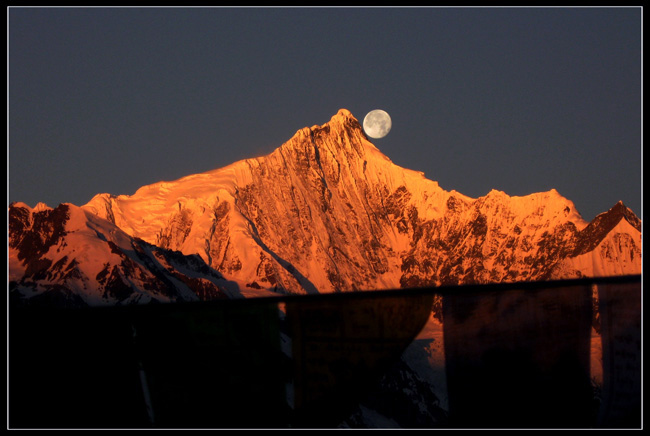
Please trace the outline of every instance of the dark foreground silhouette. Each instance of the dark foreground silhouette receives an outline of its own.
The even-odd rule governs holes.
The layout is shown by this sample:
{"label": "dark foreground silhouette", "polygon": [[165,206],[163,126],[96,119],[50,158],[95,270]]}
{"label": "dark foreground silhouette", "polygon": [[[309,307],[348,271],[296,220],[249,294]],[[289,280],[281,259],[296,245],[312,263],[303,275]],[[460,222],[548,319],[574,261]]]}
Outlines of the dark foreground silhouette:
{"label": "dark foreground silhouette", "polygon": [[[339,426],[368,397],[376,394],[375,402],[398,414],[405,404],[385,404],[392,396],[376,393],[377,381],[401,368],[400,357],[428,320],[433,307],[442,311],[445,361],[449,408],[438,410],[436,427],[463,428],[641,428],[641,278],[635,276],[606,279],[415,289],[139,306],[77,309],[33,307],[9,307],[9,428],[331,428]],[[596,397],[590,379],[590,340],[595,318],[602,333],[603,389]],[[402,416],[400,422],[407,427],[419,427],[423,423]]]}

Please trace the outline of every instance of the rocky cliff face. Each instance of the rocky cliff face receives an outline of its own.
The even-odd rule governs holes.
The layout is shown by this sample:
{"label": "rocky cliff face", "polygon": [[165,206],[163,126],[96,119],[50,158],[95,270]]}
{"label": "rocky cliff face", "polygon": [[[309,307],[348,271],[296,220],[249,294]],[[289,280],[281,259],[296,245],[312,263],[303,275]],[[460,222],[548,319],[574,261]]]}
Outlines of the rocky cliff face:
{"label": "rocky cliff face", "polygon": [[[640,229],[636,216],[621,204],[589,224],[581,218],[572,202],[553,190],[516,198],[495,190],[477,200],[442,188],[422,174],[395,165],[368,140],[357,120],[343,108],[327,124],[300,129],[290,140],[267,156],[237,162],[229,167],[143,187],[132,196],[99,194],[82,208],[112,222],[126,232],[157,246],[200,256],[206,263],[246,289],[265,289],[278,292],[307,293],[380,289],[419,286],[496,282],[640,273]],[[624,224],[612,227],[613,220]]]}
{"label": "rocky cliff face", "polygon": [[211,300],[236,296],[239,288],[225,279],[222,275],[208,267],[200,257],[160,248],[129,236],[110,223],[71,204],[62,204],[54,209],[41,205],[33,209],[17,202],[9,207],[9,289],[11,303],[71,307],[134,304],[138,303]]}

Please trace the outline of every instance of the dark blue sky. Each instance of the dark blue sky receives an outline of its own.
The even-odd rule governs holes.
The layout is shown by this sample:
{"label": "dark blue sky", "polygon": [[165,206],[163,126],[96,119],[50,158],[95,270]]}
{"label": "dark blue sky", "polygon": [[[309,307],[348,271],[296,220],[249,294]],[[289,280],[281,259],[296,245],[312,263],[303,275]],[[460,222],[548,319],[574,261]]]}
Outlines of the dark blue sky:
{"label": "dark blue sky", "polygon": [[360,121],[371,109],[382,108],[392,116],[393,126],[389,136],[372,142],[398,165],[420,171],[446,189],[477,198],[496,188],[514,196],[555,189],[571,200],[588,221],[621,200],[641,217],[641,139],[641,8],[630,8],[8,8],[8,115],[9,201],[37,202],[86,204],[96,193],[133,194],[140,186],[226,166],[235,161],[268,153],[288,140],[300,128],[323,124],[341,108],[349,109]]}

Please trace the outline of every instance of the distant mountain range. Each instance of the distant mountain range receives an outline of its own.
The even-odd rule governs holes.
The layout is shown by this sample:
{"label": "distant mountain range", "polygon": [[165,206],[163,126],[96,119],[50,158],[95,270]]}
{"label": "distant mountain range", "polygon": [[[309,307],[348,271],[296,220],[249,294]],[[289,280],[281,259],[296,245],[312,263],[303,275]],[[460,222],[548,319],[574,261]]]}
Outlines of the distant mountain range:
{"label": "distant mountain range", "polygon": [[355,116],[343,108],[328,123],[298,130],[291,139],[267,156],[243,160],[220,169],[142,187],[132,195],[99,194],[82,207],[64,203],[55,208],[40,204],[33,208],[18,202],[9,206],[9,282],[12,301],[44,301],[78,305],[104,305],[246,297],[261,295],[323,293],[427,286],[524,281],[633,274],[641,273],[641,222],[634,213],[620,202],[590,222],[583,220],[572,202],[554,190],[518,197],[494,190],[477,199],[444,189],[420,173],[397,166],[368,140]]}

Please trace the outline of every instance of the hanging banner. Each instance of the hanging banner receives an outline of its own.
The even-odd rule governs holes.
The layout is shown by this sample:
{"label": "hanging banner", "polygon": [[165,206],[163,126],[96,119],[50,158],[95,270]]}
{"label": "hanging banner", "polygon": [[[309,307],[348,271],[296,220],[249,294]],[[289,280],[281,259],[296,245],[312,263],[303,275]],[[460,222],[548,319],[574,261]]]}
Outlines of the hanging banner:
{"label": "hanging banner", "polygon": [[642,373],[641,332],[642,317],[641,312],[641,282],[620,284],[598,284],[603,363],[603,373],[602,404],[599,417],[599,426],[609,428],[641,428],[641,377]]}
{"label": "hanging banner", "polygon": [[333,298],[310,301],[291,301],[286,304],[288,328],[292,341],[294,377],[294,394],[295,424],[299,426],[320,427],[335,426],[346,417],[372,385],[394,364],[398,361],[402,353],[424,326],[431,312],[433,295],[410,295],[405,291],[402,295],[373,293],[366,296],[356,295],[352,298]]}
{"label": "hanging banner", "polygon": [[592,312],[591,288],[585,285],[542,289],[507,289],[491,292],[448,294],[443,297],[443,323],[450,420],[453,426],[476,428],[506,428],[589,427],[593,409],[592,392],[590,384],[590,339]]}

